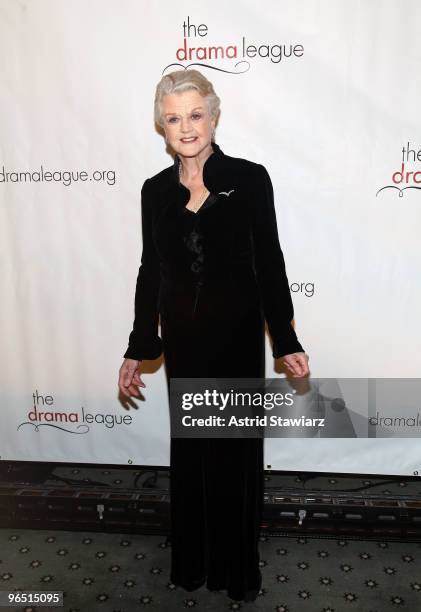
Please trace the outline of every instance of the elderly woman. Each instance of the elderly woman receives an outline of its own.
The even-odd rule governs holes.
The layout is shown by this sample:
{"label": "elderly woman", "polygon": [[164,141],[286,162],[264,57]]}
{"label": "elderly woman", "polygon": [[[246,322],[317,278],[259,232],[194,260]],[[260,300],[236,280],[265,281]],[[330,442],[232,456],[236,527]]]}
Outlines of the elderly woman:
{"label": "elderly woman", "polygon": [[[308,375],[308,359],[292,326],[293,308],[283,255],[279,243],[271,180],[264,165],[225,154],[214,141],[220,102],[211,84],[197,69],[175,71],[163,77],[157,85],[155,100],[155,120],[165,133],[166,142],[175,154],[174,163],[144,182],[141,195],[143,248],[135,295],[135,317],[119,378],[119,387],[125,396],[139,396],[139,387],[145,387],[138,370],[140,361],[164,355],[167,378],[263,378],[265,374],[265,319],[271,336],[273,357],[282,359],[292,377]],[[264,491],[263,440],[252,438],[173,438],[170,449],[171,537],[171,581],[191,592],[205,584],[209,590],[225,590],[233,600],[254,600],[261,588],[262,578],[259,568],[258,541]],[[161,337],[157,334],[160,317]]]}

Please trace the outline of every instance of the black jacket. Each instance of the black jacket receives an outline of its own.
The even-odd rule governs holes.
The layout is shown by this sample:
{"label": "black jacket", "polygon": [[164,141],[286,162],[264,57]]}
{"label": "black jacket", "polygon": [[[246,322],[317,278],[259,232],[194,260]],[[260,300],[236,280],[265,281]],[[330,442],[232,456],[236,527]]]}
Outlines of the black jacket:
{"label": "black jacket", "polygon": [[[203,182],[210,192],[210,196],[195,215],[200,222],[200,230],[191,236],[203,238],[196,260],[189,271],[197,290],[192,315],[194,315],[201,287],[211,284],[218,290],[219,286],[230,287],[232,293],[224,293],[226,306],[241,295],[241,308],[248,299],[254,299],[252,287],[256,287],[273,344],[272,353],[275,358],[303,350],[291,323],[294,313],[283,255],[279,242],[272,184],[266,168],[260,164],[224,154],[216,143],[212,143],[213,152],[203,165]],[[164,347],[158,333],[159,314],[167,313],[174,302],[174,289],[189,281],[171,244],[172,213],[180,207],[185,207],[190,197],[190,192],[179,180],[178,168],[180,161],[177,154],[173,164],[144,182],[141,192],[143,251],[136,285],[134,325],[124,357],[138,360],[159,358]]]}

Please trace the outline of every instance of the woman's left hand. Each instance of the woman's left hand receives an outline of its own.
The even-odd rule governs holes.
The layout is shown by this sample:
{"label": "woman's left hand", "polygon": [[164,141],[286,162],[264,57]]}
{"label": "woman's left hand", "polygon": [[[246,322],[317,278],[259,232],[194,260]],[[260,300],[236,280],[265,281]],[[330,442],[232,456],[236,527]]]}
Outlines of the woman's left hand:
{"label": "woman's left hand", "polygon": [[301,377],[306,376],[309,372],[308,362],[309,358],[305,352],[297,352],[295,353],[286,355],[282,358],[289,371],[293,377]]}

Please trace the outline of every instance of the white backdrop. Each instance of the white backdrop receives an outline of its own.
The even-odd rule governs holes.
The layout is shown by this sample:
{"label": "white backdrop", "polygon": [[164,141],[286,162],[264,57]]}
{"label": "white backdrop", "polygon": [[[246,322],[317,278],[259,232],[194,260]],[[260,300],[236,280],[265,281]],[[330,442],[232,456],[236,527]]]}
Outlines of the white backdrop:
{"label": "white backdrop", "polygon": [[[279,232],[294,300],[296,332],[309,356],[312,377],[419,377],[421,329],[419,317],[421,259],[419,246],[421,190],[400,188],[421,186],[420,117],[421,6],[415,1],[316,0],[218,3],[202,0],[159,3],[125,0],[22,1],[0,0],[0,109],[1,403],[0,453],[2,459],[169,465],[169,416],[163,362],[146,362],[144,401],[134,400],[132,410],[124,410],[118,399],[117,378],[132,324],[135,283],[141,255],[140,189],[144,180],[173,162],[153,124],[153,95],[161,75],[192,63],[213,82],[223,107],[216,140],[225,153],[265,164],[274,186]],[[421,468],[418,439],[266,440],[265,459],[273,468],[408,475]],[[272,359],[267,338],[267,377],[284,376]],[[412,173],[405,182],[395,183],[392,175],[403,168]],[[176,54],[183,47],[195,49],[189,61]],[[204,55],[214,46],[221,48],[217,58]]]}

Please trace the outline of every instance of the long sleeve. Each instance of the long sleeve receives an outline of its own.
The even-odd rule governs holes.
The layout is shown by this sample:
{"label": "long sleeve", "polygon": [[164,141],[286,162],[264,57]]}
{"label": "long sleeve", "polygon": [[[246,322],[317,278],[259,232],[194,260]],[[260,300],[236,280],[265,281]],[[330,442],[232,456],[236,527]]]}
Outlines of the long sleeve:
{"label": "long sleeve", "polygon": [[160,283],[160,262],[153,241],[152,233],[151,198],[148,192],[148,183],[150,179],[146,179],[142,187],[141,198],[142,238],[143,242],[141,262],[137,278],[135,296],[135,316],[132,330],[129,337],[128,347],[123,357],[137,360],[150,359],[155,359],[162,354],[162,341],[158,334],[158,322],[159,318],[158,305],[158,299]]}
{"label": "long sleeve", "polygon": [[254,259],[256,274],[263,305],[264,313],[273,344],[272,352],[274,359],[292,353],[304,351],[298,339],[291,323],[294,316],[294,310],[283,255],[279,241],[272,183],[266,168],[258,163],[252,190],[253,201],[252,206],[252,232],[254,248]]}

